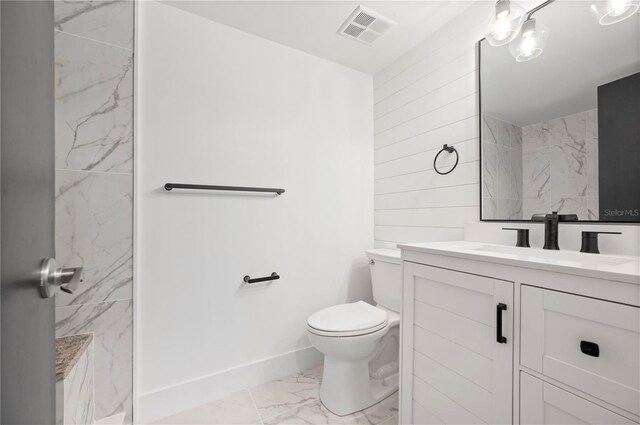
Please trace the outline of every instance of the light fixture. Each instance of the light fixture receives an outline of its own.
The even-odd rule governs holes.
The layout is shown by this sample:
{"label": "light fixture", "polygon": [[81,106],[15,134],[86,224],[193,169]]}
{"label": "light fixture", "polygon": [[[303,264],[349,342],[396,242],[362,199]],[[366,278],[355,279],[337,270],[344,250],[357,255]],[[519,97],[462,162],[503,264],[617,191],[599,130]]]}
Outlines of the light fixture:
{"label": "light fixture", "polygon": [[591,12],[601,25],[611,25],[622,21],[630,17],[640,9],[640,0],[608,0],[606,1],[597,1],[592,4],[590,8]]}
{"label": "light fixture", "polygon": [[539,23],[538,24],[534,18],[529,18],[523,23],[521,31],[514,40],[510,43],[509,48],[510,52],[517,62],[523,62],[531,60],[541,55],[546,45],[546,42],[549,36],[549,30],[543,25]]}
{"label": "light fixture", "polygon": [[[549,36],[549,30],[544,26],[536,22],[532,15],[541,9],[556,1],[554,0],[546,0],[526,14],[526,21],[525,19],[524,9],[508,0],[498,0],[495,6],[495,12],[491,19],[489,29],[485,37],[491,46],[499,46],[510,43],[509,49],[514,58],[519,62],[529,61],[541,55],[543,51]],[[640,0],[609,0],[612,1],[624,1],[639,2]]]}
{"label": "light fixture", "polygon": [[492,16],[490,21],[488,30],[486,34],[486,38],[490,45],[495,46],[505,45],[514,39],[517,35],[524,20],[525,12],[524,8],[508,0],[498,0],[495,5],[495,12]]}

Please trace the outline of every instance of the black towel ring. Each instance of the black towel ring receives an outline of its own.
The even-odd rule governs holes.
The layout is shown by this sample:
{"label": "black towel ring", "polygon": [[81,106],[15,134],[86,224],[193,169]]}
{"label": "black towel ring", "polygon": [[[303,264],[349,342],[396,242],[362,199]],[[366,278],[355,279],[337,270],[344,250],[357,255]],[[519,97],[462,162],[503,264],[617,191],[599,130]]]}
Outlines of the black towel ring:
{"label": "black towel ring", "polygon": [[[459,155],[457,150],[452,146],[445,144],[444,143],[443,147],[434,158],[433,167],[436,172],[437,173],[441,175],[446,175],[450,173],[455,169],[458,164],[459,160]],[[449,171],[443,172],[439,171],[436,165],[436,162],[440,154],[445,151],[451,153],[455,152],[456,156],[456,160],[453,166]]]}

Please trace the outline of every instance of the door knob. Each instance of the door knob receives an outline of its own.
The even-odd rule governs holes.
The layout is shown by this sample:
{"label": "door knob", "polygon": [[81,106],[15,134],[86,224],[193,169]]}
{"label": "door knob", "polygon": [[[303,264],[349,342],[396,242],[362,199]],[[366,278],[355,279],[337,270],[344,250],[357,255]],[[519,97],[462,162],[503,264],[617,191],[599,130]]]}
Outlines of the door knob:
{"label": "door knob", "polygon": [[40,290],[42,298],[49,298],[53,296],[55,287],[59,286],[62,291],[72,294],[78,289],[81,278],[83,267],[69,268],[58,268],[57,265],[56,260],[52,258],[45,258],[42,263],[40,274]]}

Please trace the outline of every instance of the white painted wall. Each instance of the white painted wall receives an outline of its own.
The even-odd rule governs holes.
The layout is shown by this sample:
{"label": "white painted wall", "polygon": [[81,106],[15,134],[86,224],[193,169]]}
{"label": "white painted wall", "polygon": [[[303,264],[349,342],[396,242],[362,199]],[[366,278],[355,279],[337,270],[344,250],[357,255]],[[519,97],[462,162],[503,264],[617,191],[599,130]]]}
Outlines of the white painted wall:
{"label": "white painted wall", "polygon": [[[435,241],[463,239],[464,223],[479,221],[478,75],[476,42],[482,39],[494,2],[478,2],[374,77],[375,158],[375,244],[379,247],[393,247],[399,242]],[[433,159],[445,143],[454,145],[460,153],[460,164],[450,175],[440,176],[433,169]]]}
{"label": "white painted wall", "polygon": [[[305,334],[306,318],[319,308],[360,299],[371,300],[369,269],[363,250],[373,245],[373,77],[150,0],[138,4],[137,93],[137,217],[136,221],[137,283],[137,360],[138,422],[144,422],[179,411],[319,362],[321,358],[310,346]],[[165,192],[162,188],[165,182],[282,187],[287,191],[282,196],[180,191]],[[243,275],[263,276],[275,271],[283,277],[275,283],[244,286]]]}
{"label": "white painted wall", "polygon": [[[512,244],[514,235],[500,230],[505,224],[480,222],[479,199],[479,108],[477,42],[483,37],[495,2],[479,1],[382,71],[374,76],[375,164],[374,170],[375,178],[375,246],[380,247],[395,247],[398,242],[421,242],[463,239]],[[561,245],[572,250],[579,250],[581,230],[623,231],[623,236],[600,240],[603,253],[637,255],[640,249],[640,226],[634,225],[561,225]],[[460,152],[460,164],[450,175],[438,176],[433,170],[433,159],[444,143],[453,144]],[[532,228],[532,242],[541,245],[543,226],[539,224],[523,226]],[[523,6],[528,10],[540,3],[536,0],[523,2]]]}

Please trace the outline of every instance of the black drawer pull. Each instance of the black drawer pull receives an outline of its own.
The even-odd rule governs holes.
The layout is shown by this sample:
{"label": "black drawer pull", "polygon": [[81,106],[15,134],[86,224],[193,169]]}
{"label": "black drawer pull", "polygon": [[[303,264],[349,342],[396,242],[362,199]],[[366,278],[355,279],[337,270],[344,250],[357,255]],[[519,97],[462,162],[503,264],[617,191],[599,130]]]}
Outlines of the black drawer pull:
{"label": "black drawer pull", "polygon": [[496,342],[506,344],[508,339],[502,335],[502,311],[507,311],[507,305],[502,303],[498,303],[496,307],[496,318],[497,322],[496,327]]}
{"label": "black drawer pull", "polygon": [[581,352],[589,356],[595,357],[599,357],[600,352],[598,344],[592,342],[586,341],[582,341],[581,340],[580,345]]}

